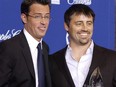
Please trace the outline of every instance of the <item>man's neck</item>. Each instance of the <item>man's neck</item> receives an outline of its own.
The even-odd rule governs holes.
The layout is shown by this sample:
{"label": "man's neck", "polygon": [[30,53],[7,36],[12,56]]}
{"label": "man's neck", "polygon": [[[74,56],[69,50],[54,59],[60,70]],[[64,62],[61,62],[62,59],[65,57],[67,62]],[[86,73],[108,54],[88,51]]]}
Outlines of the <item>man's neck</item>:
{"label": "man's neck", "polygon": [[91,42],[88,43],[84,45],[79,45],[75,44],[77,45],[71,44],[70,45],[70,46],[72,50],[72,52],[74,59],[78,61],[79,62],[81,57],[86,54],[87,49],[90,47]]}

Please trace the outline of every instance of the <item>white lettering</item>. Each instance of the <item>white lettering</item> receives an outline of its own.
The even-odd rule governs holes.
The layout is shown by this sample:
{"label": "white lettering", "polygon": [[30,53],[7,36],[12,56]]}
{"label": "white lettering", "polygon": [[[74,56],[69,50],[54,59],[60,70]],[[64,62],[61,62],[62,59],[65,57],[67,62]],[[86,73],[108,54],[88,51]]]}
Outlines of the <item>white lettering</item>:
{"label": "white lettering", "polygon": [[[69,5],[76,4],[81,4],[90,5],[91,4],[91,0],[67,0],[67,2]],[[59,4],[60,6],[60,0],[51,0],[51,3],[54,4]]]}
{"label": "white lettering", "polygon": [[75,0],[72,1],[68,0],[67,1],[67,2],[70,6],[71,5],[75,3]]}
{"label": "white lettering", "polygon": [[6,40],[7,39],[11,39],[9,38],[16,36],[17,35],[22,31],[20,30],[15,31],[15,29],[11,29],[13,30],[9,30],[4,34],[0,34],[0,41]]}
{"label": "white lettering", "polygon": [[91,5],[91,0],[75,0],[74,4],[80,4]]}
{"label": "white lettering", "polygon": [[51,0],[51,3],[54,4],[60,4],[60,0]]}
{"label": "white lettering", "polygon": [[17,35],[22,31],[20,30],[15,31],[15,30],[14,28],[11,32],[11,33],[13,37]]}

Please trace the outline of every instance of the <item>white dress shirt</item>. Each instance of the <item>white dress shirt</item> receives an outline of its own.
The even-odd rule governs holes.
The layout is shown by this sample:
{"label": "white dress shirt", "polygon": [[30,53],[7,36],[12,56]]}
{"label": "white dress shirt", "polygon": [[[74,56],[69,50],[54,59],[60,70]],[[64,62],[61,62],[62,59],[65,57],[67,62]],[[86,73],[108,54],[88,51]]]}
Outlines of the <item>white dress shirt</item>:
{"label": "white dress shirt", "polygon": [[39,42],[32,37],[26,30],[25,28],[24,31],[24,35],[25,35],[30,49],[33,63],[34,67],[35,74],[36,82],[36,87],[38,87],[38,77],[37,64],[37,56],[38,52],[37,47],[40,42],[41,44],[42,47],[42,38],[41,41]]}
{"label": "white dress shirt", "polygon": [[93,49],[94,46],[93,41],[92,42],[89,48],[87,49],[86,54],[81,57],[79,62],[74,59],[72,55],[72,50],[70,46],[68,44],[68,46],[65,57],[67,65],[71,74],[73,81],[75,85],[75,87],[83,87],[85,81],[90,67],[92,59]]}

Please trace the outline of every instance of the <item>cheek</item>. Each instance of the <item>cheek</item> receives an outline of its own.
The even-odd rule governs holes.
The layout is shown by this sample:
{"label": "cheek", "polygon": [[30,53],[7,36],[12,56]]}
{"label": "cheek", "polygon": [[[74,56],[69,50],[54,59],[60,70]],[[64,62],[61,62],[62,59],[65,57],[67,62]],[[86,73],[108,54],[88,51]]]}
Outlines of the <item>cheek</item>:
{"label": "cheek", "polygon": [[93,31],[93,26],[90,27],[91,31]]}
{"label": "cheek", "polygon": [[93,26],[90,30],[91,33],[93,33]]}
{"label": "cheek", "polygon": [[87,28],[89,32],[93,32],[93,26],[91,26],[87,27]]}
{"label": "cheek", "polygon": [[30,27],[34,28],[34,29],[38,27],[39,23],[35,22],[31,22],[30,25]]}
{"label": "cheek", "polygon": [[33,23],[28,23],[28,28],[29,28],[31,32],[37,32],[37,24]]}
{"label": "cheek", "polygon": [[34,26],[38,25],[40,23],[37,21],[31,21],[31,24]]}

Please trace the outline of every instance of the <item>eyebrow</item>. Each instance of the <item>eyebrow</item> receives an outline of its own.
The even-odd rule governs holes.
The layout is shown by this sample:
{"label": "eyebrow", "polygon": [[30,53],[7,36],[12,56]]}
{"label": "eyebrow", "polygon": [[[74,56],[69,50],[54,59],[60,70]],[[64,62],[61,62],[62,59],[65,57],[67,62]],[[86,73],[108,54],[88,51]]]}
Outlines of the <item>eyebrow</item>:
{"label": "eyebrow", "polygon": [[[44,15],[41,13],[34,13],[34,15]],[[51,13],[45,13],[45,15],[49,15]]]}
{"label": "eyebrow", "polygon": [[[88,22],[94,22],[90,20],[91,21],[85,21]],[[78,22],[84,22],[82,21],[75,21]]]}

